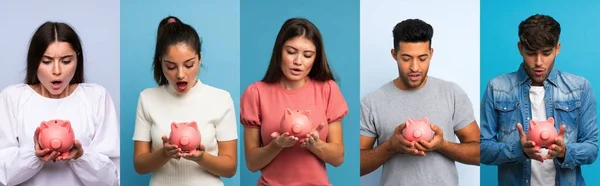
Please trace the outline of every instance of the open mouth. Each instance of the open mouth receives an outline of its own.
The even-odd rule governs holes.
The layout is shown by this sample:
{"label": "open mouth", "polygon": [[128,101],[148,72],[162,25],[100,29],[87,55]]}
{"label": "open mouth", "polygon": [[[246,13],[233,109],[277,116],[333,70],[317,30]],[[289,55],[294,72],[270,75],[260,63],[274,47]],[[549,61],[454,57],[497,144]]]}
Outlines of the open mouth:
{"label": "open mouth", "polygon": [[410,73],[408,76],[411,81],[416,81],[420,79],[421,75],[420,73]]}
{"label": "open mouth", "polygon": [[534,72],[536,76],[542,76],[544,72],[544,70],[542,69],[535,69]]}
{"label": "open mouth", "polygon": [[60,80],[53,80],[55,81],[51,81],[52,88],[57,90],[58,89],[61,87],[62,83],[62,81]]}
{"label": "open mouth", "polygon": [[303,69],[297,68],[291,68],[290,71],[291,69],[291,74],[294,75],[299,76],[297,75],[301,75],[303,71],[301,70]]}
{"label": "open mouth", "polygon": [[185,81],[179,81],[176,83],[177,89],[178,91],[182,92],[186,90],[188,83]]}

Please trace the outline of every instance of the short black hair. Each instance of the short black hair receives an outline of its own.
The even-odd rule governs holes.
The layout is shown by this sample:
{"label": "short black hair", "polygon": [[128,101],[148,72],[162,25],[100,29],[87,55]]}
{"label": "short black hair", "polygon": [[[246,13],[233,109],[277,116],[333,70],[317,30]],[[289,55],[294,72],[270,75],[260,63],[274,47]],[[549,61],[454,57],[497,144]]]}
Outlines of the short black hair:
{"label": "short black hair", "polygon": [[402,21],[395,26],[393,30],[394,44],[394,51],[398,51],[400,42],[429,42],[429,46],[431,49],[431,42],[434,32],[433,27],[429,24],[419,19],[409,19]]}
{"label": "short black hair", "polygon": [[531,16],[519,24],[518,33],[521,45],[527,50],[534,51],[547,47],[555,47],[558,43],[561,30],[560,24],[553,18],[547,15],[536,14]]}
{"label": "short black hair", "polygon": [[79,36],[72,27],[65,23],[59,22],[45,22],[36,30],[31,39],[27,55],[27,62],[25,83],[30,85],[41,84],[37,76],[37,71],[41,62],[41,60],[45,52],[49,45],[55,42],[67,42],[76,53],[77,62],[74,76],[69,83],[70,84],[84,83],[84,60],[81,42]]}
{"label": "short black hair", "polygon": [[152,66],[155,80],[158,85],[164,85],[169,83],[166,77],[163,72],[162,65],[161,67],[162,58],[166,53],[170,46],[182,43],[185,44],[197,53],[200,61],[202,57],[201,54],[201,48],[202,42],[198,34],[195,29],[191,26],[182,22],[180,19],[174,16],[169,16],[161,20],[158,27],[157,33],[157,37],[153,62]]}

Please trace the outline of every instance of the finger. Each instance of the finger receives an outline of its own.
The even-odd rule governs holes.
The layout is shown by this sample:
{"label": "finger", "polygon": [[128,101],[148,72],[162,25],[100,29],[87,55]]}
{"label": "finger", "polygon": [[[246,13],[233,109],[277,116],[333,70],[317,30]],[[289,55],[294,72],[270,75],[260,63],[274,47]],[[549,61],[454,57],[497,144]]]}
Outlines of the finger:
{"label": "finger", "polygon": [[316,129],[316,131],[320,131],[319,132],[324,128],[325,124],[323,121],[322,123],[320,123]]}
{"label": "finger", "polygon": [[396,127],[395,133],[400,134],[402,134],[402,129],[403,131],[406,127],[405,123],[400,124],[398,127]]}
{"label": "finger", "polygon": [[443,131],[436,125],[432,124],[430,124],[430,128],[434,131],[436,137],[437,136],[441,136],[443,135]]}
{"label": "finger", "polygon": [[42,150],[37,150],[35,153],[36,156],[41,157],[47,155],[50,151],[51,150],[47,148]]}
{"label": "finger", "polygon": [[168,143],[168,139],[169,140],[167,136],[163,135],[161,139],[162,139],[163,143]]}
{"label": "finger", "polygon": [[522,143],[522,147],[527,148],[533,148],[535,145],[536,144],[532,141],[524,141],[526,142]]}
{"label": "finger", "polygon": [[427,149],[420,143],[415,143],[415,148],[420,151],[426,151]]}
{"label": "finger", "polygon": [[519,133],[519,137],[520,135],[521,140],[526,140],[526,134],[524,133],[523,126],[519,123],[518,122],[517,126]]}
{"label": "finger", "polygon": [[312,136],[308,138],[308,144],[313,145],[316,143],[316,138]]}
{"label": "finger", "polygon": [[82,145],[79,140],[75,140],[75,146],[77,149],[78,150],[82,150]]}
{"label": "finger", "polygon": [[275,132],[271,133],[271,138],[276,138],[280,136],[278,132]]}
{"label": "finger", "polygon": [[199,148],[201,151],[205,151],[205,146],[201,144],[200,144]]}
{"label": "finger", "polygon": [[557,138],[564,138],[566,127],[565,125],[561,125],[559,130],[559,134],[558,134]]}

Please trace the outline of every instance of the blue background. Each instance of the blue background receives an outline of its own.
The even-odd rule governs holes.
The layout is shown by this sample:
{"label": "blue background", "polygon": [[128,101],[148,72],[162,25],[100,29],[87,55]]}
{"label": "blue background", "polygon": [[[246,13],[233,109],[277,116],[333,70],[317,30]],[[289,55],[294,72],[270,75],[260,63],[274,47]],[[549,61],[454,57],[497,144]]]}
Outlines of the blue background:
{"label": "blue background", "polygon": [[[239,1],[235,0],[207,1],[181,1],[172,0],[168,1],[121,1],[121,84],[121,158],[121,185],[149,185],[150,174],[141,176],[136,173],[133,167],[133,133],[135,122],[135,115],[139,93],[146,88],[156,87],[151,68],[156,39],[156,32],[159,22],[168,15],[178,16],[182,21],[194,27],[203,41],[202,50],[203,58],[199,76],[203,83],[228,91],[233,98],[236,109],[236,114],[239,114],[239,58],[240,15],[239,6]],[[223,179],[226,185],[239,185],[239,166],[236,175],[230,179]]]}
{"label": "blue background", "polygon": [[[345,162],[339,167],[327,166],[328,174],[330,181],[333,185],[359,185],[359,155],[359,70],[359,0],[353,0],[340,2],[311,0],[311,1],[249,1],[241,0],[241,70],[240,90],[244,91],[251,83],[261,80],[268,66],[275,40],[278,32],[285,20],[294,17],[305,17],[315,24],[322,33],[329,63],[336,78],[339,78],[338,84],[349,107],[349,114],[342,120],[345,152]],[[239,165],[242,185],[255,185],[260,176],[259,172],[255,173],[250,172],[245,165],[245,158],[241,157]],[[240,142],[240,156],[244,154],[243,142]]]}
{"label": "blue background", "polygon": [[[600,95],[600,78],[597,66],[600,55],[597,45],[600,41],[600,25],[598,21],[600,17],[600,3],[577,3],[562,1],[511,1],[481,1],[481,66],[480,77],[481,81],[480,92],[482,97],[488,81],[501,74],[512,72],[517,70],[522,59],[517,49],[518,35],[518,25],[529,16],[539,13],[551,16],[561,24],[561,33],[559,42],[562,43],[561,50],[555,61],[555,67],[564,72],[572,73],[586,78],[591,82],[593,90],[597,96]],[[600,178],[597,173],[600,168],[600,161],[596,160],[594,164],[582,166],[583,176],[587,185],[600,185]],[[481,185],[497,185],[497,167],[482,165],[480,173],[481,177]]]}

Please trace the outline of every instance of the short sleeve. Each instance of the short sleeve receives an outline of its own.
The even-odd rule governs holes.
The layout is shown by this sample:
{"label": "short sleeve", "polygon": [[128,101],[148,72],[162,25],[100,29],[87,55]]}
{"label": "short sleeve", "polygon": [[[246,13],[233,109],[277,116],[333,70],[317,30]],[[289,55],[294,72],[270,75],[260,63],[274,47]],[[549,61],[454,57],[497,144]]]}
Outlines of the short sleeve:
{"label": "short sleeve", "polygon": [[134,141],[139,141],[150,142],[151,140],[151,126],[147,119],[144,108],[144,96],[143,92],[139,95],[138,104],[136,114],[135,126],[133,138]]}
{"label": "short sleeve", "polygon": [[467,94],[456,84],[452,84],[453,93],[454,97],[454,112],[452,120],[454,127],[454,131],[457,131],[467,126],[475,120],[473,106]]}
{"label": "short sleeve", "polygon": [[329,95],[326,112],[327,122],[330,123],[342,120],[344,116],[346,116],[348,112],[348,106],[338,86],[334,81],[330,80],[326,83],[329,87]]}
{"label": "short sleeve", "polygon": [[363,98],[361,101],[360,106],[360,135],[370,137],[377,137],[377,133],[376,129],[371,110],[370,110],[367,98]]}
{"label": "short sleeve", "polygon": [[219,141],[226,141],[235,140],[238,138],[237,133],[237,126],[235,114],[234,104],[232,99],[230,95],[228,93],[227,95],[226,104],[224,105],[227,105],[225,111],[224,109],[223,115],[216,125],[215,130],[216,136],[216,140]]}
{"label": "short sleeve", "polygon": [[244,92],[241,98],[240,108],[240,120],[241,124],[245,127],[261,127],[260,105],[260,101],[258,88],[255,82],[249,86]]}

